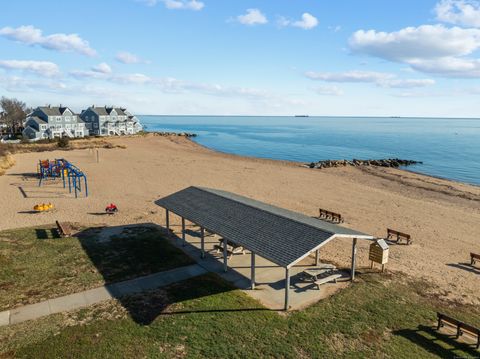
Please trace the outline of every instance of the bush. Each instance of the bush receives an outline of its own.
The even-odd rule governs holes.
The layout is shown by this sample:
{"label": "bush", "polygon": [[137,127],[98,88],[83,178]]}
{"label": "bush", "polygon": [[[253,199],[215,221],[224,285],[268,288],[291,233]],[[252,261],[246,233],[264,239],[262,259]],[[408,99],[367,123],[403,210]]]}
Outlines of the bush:
{"label": "bush", "polygon": [[69,138],[64,136],[59,138],[57,143],[59,148],[64,148],[69,146]]}

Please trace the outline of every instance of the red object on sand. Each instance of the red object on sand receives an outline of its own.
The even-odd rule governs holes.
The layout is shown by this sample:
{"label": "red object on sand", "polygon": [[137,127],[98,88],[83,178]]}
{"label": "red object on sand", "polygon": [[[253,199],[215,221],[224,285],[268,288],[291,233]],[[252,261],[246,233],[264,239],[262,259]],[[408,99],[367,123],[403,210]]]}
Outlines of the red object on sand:
{"label": "red object on sand", "polygon": [[117,212],[118,210],[117,206],[114,204],[112,203],[106,207],[105,211],[110,214]]}

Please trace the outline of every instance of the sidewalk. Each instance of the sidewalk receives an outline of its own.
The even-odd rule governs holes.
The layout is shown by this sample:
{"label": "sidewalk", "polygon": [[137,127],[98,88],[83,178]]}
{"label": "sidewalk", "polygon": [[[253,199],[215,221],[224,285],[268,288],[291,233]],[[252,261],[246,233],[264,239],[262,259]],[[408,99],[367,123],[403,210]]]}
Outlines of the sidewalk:
{"label": "sidewalk", "polygon": [[151,290],[207,273],[206,270],[197,264],[178,268],[171,270],[112,284],[61,297],[56,298],[33,304],[20,307],[10,310],[0,312],[0,326],[15,324],[53,314],[77,309],[107,300],[135,293]]}

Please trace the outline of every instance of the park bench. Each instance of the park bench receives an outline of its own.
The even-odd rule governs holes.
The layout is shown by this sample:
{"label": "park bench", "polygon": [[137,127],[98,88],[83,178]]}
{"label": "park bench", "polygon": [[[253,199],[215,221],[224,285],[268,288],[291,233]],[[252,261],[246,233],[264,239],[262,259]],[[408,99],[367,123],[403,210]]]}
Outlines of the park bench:
{"label": "park bench", "polygon": [[319,218],[322,219],[337,223],[341,223],[344,222],[342,215],[337,213],[320,208],[319,209]]}
{"label": "park bench", "polygon": [[413,241],[410,236],[411,235],[391,229],[388,229],[387,227],[387,237],[386,239],[391,241],[395,241],[399,244],[401,240],[405,240],[407,245],[411,244]]}
{"label": "park bench", "polygon": [[472,266],[476,264],[479,260],[480,262],[480,254],[470,253],[471,260],[471,264]]}
{"label": "park bench", "polygon": [[480,329],[451,317],[441,313],[437,312],[437,316],[438,320],[437,331],[446,324],[456,328],[457,332],[455,337],[458,338],[465,333],[477,338],[476,348],[479,349],[480,347]]}
{"label": "park bench", "polygon": [[72,234],[73,230],[69,223],[61,223],[57,220],[56,222],[57,230],[61,238],[62,237],[70,237]]}
{"label": "park bench", "polygon": [[332,274],[325,277],[321,278],[318,279],[314,282],[317,287],[318,290],[320,290],[320,285],[333,281],[335,283],[337,283],[337,279],[341,278],[343,276],[340,274]]}
{"label": "park bench", "polygon": [[[245,250],[243,246],[237,245],[230,242],[227,246],[227,258],[230,259],[234,254],[238,254],[240,253],[244,255],[245,254]],[[219,253],[223,251],[223,247],[224,243],[223,239],[218,239],[220,243],[218,245],[214,245],[214,249],[216,249],[216,252]]]}

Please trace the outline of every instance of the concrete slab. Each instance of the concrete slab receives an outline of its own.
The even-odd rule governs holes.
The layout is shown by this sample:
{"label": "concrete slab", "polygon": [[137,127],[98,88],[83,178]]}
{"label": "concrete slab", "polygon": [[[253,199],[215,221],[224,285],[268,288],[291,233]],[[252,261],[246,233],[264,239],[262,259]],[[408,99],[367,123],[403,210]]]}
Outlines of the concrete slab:
{"label": "concrete slab", "polygon": [[86,303],[88,305],[90,305],[98,303],[105,300],[109,300],[113,298],[112,294],[110,293],[106,287],[100,287],[94,289],[88,290],[84,292]]}
{"label": "concrete slab", "polygon": [[10,324],[15,324],[32,319],[36,319],[40,317],[45,316],[50,314],[50,307],[48,301],[38,303],[29,305],[17,308],[10,311]]}
{"label": "concrete slab", "polygon": [[[248,294],[261,302],[270,309],[283,310],[285,298],[285,269],[257,255],[255,263],[255,274],[256,286],[255,290],[251,290],[251,253],[247,250],[245,254],[235,254],[228,261],[228,271],[224,273],[223,254],[214,250],[214,245],[218,244],[218,237],[210,236],[205,239],[205,248],[206,254],[205,258],[201,259],[200,242],[199,238],[200,228],[190,228],[186,236],[187,244],[183,247],[181,241],[174,237],[181,237],[181,233],[177,230],[170,239],[171,243],[184,251],[206,270],[216,273],[236,287],[242,289]],[[343,277],[336,283],[329,283],[321,286],[320,290],[311,283],[306,283],[300,279],[300,274],[306,268],[315,266],[315,259],[312,253],[312,257],[308,257],[290,269],[291,281],[289,296],[290,309],[301,309],[333,294],[337,291],[349,285],[349,271],[341,271]]]}
{"label": "concrete slab", "polygon": [[0,326],[5,326],[10,324],[10,311],[8,310],[6,311],[4,311],[0,312]]}
{"label": "concrete slab", "polygon": [[71,310],[80,308],[86,306],[87,302],[83,291],[79,293],[77,293],[57,298],[48,300],[49,305],[51,314],[58,313]]}

